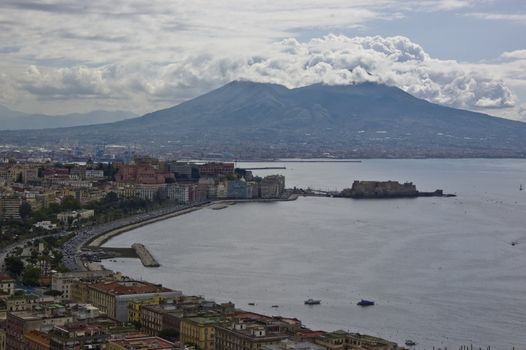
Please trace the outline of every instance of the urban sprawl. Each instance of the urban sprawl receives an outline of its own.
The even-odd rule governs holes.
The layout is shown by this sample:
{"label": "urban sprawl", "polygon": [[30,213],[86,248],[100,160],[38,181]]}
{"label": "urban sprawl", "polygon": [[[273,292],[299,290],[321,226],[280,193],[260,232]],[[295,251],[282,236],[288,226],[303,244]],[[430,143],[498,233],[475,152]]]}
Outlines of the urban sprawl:
{"label": "urban sprawl", "polygon": [[3,271],[0,275],[0,350],[83,349],[136,349],[255,350],[303,350],[398,349],[397,344],[379,338],[346,331],[329,332],[308,329],[299,319],[265,315],[240,309],[230,302],[220,304],[200,296],[190,296],[157,284],[136,280],[105,269],[91,269],[92,264],[79,257],[85,244],[117,227],[160,215],[201,205],[233,200],[253,201],[288,200],[293,192],[285,189],[285,177],[278,175],[256,177],[249,170],[236,168],[234,163],[204,163],[164,161],[147,157],[137,157],[127,162],[95,163],[90,161],[81,163],[25,162],[7,159],[0,164],[0,255]]}

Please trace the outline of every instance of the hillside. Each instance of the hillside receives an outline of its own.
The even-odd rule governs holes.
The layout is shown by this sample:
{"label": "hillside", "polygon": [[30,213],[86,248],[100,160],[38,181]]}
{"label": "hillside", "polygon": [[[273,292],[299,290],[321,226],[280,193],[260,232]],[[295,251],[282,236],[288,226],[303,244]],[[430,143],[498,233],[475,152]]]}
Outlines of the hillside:
{"label": "hillside", "polygon": [[522,157],[526,155],[526,124],[478,113],[441,106],[417,98],[395,87],[368,83],[345,86],[312,85],[291,90],[278,85],[236,81],[177,106],[147,114],[141,117],[113,123],[82,127],[21,132],[1,132],[0,137],[6,143],[46,144],[73,140],[82,144],[97,144],[114,143],[140,145],[146,150],[176,155],[198,156],[211,152],[229,152],[240,158],[283,157],[297,156],[302,157],[322,156],[327,153],[339,157]]}

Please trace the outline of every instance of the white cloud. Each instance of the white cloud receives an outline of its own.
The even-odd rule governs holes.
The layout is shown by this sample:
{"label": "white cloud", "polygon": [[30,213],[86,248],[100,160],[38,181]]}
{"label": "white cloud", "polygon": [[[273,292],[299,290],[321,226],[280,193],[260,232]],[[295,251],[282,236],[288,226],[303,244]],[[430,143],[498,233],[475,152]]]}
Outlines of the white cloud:
{"label": "white cloud", "polygon": [[466,16],[468,16],[480,19],[486,20],[503,21],[514,22],[518,24],[526,25],[526,13],[494,13],[476,12],[471,13],[467,13]]}
{"label": "white cloud", "polygon": [[526,49],[524,50],[522,50],[508,51],[501,54],[501,58],[507,59],[518,60],[526,60]]}
{"label": "white cloud", "polygon": [[473,0],[443,0],[439,1],[436,1],[435,8],[442,10],[451,10],[463,8],[468,7],[473,5],[475,1]]}
{"label": "white cloud", "polygon": [[120,98],[127,96],[145,95],[152,102],[176,103],[192,97],[232,80],[241,79],[282,84],[292,88],[316,83],[337,84],[348,84],[370,81],[397,86],[418,97],[446,105],[471,109],[512,107],[515,102],[515,97],[503,81],[492,77],[491,68],[460,64],[455,61],[445,61],[432,58],[423,48],[404,37],[349,37],[338,35],[329,35],[302,43],[292,38],[275,43],[269,49],[253,55],[214,55],[203,53],[199,55],[190,55],[164,65],[142,65],[137,63],[123,66],[110,65],[94,68],[83,66],[48,70],[44,74],[36,66],[30,66],[22,81],[22,87],[32,94],[47,98],[90,97]]}
{"label": "white cloud", "polygon": [[518,119],[522,121],[526,122],[526,104],[522,104],[518,109]]}
{"label": "white cloud", "polygon": [[526,80],[521,50],[502,54],[501,61],[491,64],[472,64],[434,58],[419,45],[405,37],[350,37],[333,35],[300,41],[294,38],[315,36],[317,32],[344,32],[350,28],[365,28],[373,20],[394,20],[419,11],[453,13],[460,9],[475,8],[481,1],[465,0],[329,0],[324,1],[292,0],[288,1],[228,0],[209,1],[119,0],[112,1],[94,0],[88,2],[71,0],[34,2],[30,1],[5,0],[0,2],[0,103],[29,107],[34,111],[61,112],[99,108],[103,105],[132,110],[140,113],[175,104],[205,92],[231,80],[242,79],[279,83],[292,87],[321,82],[329,84],[344,84],[371,80],[397,86],[427,100],[452,106],[475,109],[494,108],[510,108],[517,99],[508,87],[522,87]]}
{"label": "white cloud", "polygon": [[21,77],[20,86],[32,94],[47,98],[53,98],[90,97],[101,97],[110,96],[112,92],[109,86],[109,80],[108,78],[111,74],[111,67],[105,67],[93,69],[83,66],[78,66],[70,68],[62,68],[54,70],[48,70],[44,72],[34,65],[30,65],[25,74]]}

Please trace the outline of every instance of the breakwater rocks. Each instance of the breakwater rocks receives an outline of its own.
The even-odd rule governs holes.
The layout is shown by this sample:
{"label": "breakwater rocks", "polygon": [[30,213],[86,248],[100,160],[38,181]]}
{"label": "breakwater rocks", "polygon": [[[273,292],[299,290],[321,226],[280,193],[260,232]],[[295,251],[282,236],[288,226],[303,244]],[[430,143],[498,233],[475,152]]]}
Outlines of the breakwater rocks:
{"label": "breakwater rocks", "polygon": [[132,247],[135,251],[140,259],[142,263],[145,267],[159,267],[160,265],[147,249],[143,244],[137,243],[133,243]]}
{"label": "breakwater rocks", "polygon": [[452,197],[456,195],[444,194],[442,190],[437,190],[433,192],[421,192],[417,190],[415,185],[411,182],[402,183],[395,181],[354,181],[352,187],[345,189],[338,193],[337,197],[353,198],[357,199],[364,198],[405,198],[428,197]]}

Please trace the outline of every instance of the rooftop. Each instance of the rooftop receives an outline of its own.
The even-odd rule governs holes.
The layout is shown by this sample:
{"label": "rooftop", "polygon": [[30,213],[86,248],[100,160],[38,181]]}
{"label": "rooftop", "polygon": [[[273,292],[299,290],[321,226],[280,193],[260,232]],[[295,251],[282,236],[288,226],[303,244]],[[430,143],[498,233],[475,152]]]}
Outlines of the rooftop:
{"label": "rooftop", "polygon": [[49,346],[50,341],[49,337],[47,333],[36,330],[32,330],[26,334],[25,335],[26,339],[31,341],[31,342],[46,346]]}
{"label": "rooftop", "polygon": [[95,283],[90,287],[106,293],[114,295],[146,294],[151,293],[155,293],[170,292],[173,290],[158,285],[147,282],[135,281],[112,281],[108,282]]}
{"label": "rooftop", "polygon": [[91,334],[99,332],[103,329],[100,327],[96,325],[77,322],[73,322],[75,323],[69,323],[62,326],[56,326],[54,327],[58,329],[69,333],[74,333],[77,335],[81,335],[81,333],[91,333]]}
{"label": "rooftop", "polygon": [[192,318],[187,318],[186,320],[191,322],[196,323],[200,325],[210,325],[218,323],[220,320],[219,318],[215,317],[190,317]]}
{"label": "rooftop", "polygon": [[259,320],[272,321],[272,317],[265,315],[247,311],[240,310],[242,311],[237,311],[229,315],[237,318],[242,319]]}
{"label": "rooftop", "polygon": [[0,274],[0,282],[9,281],[13,281],[14,283],[14,279],[11,277],[5,274]]}
{"label": "rooftop", "polygon": [[141,350],[145,349],[152,350],[174,349],[174,344],[161,338],[157,337],[143,337],[139,338],[129,338],[113,340],[111,342],[115,344],[119,345],[127,349]]}

